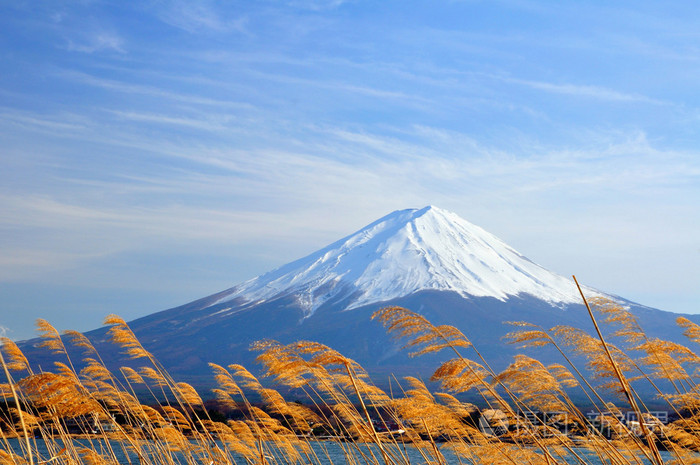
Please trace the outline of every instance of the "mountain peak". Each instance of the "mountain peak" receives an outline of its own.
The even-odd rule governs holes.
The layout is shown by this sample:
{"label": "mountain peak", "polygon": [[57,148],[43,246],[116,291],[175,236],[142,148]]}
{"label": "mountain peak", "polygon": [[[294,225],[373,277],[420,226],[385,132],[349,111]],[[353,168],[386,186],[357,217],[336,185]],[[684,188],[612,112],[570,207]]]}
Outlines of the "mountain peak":
{"label": "mountain peak", "polygon": [[307,317],[313,314],[318,307],[329,301],[340,303],[348,310],[372,303],[386,301],[424,290],[454,291],[465,297],[491,297],[503,301],[519,295],[530,295],[556,306],[579,302],[580,298],[572,281],[549,271],[530,261],[496,237],[453,213],[434,206],[427,206],[420,209],[397,210],[342,239],[314,253],[243,283],[223,293],[216,304],[232,300],[257,303],[283,297],[292,297],[301,305]]}
{"label": "mountain peak", "polygon": [[395,217],[398,218],[402,218],[407,221],[413,220],[423,216],[444,217],[456,214],[432,205],[429,205],[419,209],[411,209],[397,210],[376,221],[375,223],[381,222],[387,219]]}

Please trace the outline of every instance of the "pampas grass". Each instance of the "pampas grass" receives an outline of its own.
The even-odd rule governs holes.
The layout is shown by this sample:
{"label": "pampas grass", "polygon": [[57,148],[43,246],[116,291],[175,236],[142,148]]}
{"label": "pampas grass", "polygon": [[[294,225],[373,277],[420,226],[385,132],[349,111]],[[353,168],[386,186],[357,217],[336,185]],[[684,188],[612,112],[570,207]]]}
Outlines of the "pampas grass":
{"label": "pampas grass", "polygon": [[[389,394],[375,385],[360,364],[327,346],[309,340],[285,344],[263,340],[254,345],[262,371],[261,379],[240,364],[210,365],[217,387],[208,395],[237,416],[226,420],[210,415],[203,397],[191,385],[174,380],[138,340],[121,317],[107,317],[110,339],[139,366],[110,371],[86,336],[72,330],[61,335],[46,320],[37,321],[41,347],[61,358],[52,369],[35,372],[18,346],[4,337],[0,357],[5,379],[0,388],[6,404],[0,415],[0,465],[40,465],[53,462],[62,464],[115,465],[124,460],[145,465],[322,464],[381,465],[456,464],[687,464],[700,463],[700,394],[697,382],[700,358],[692,349],[676,343],[648,338],[632,314],[615,302],[602,299],[588,300],[581,294],[597,332],[593,335],[572,327],[541,328],[526,322],[510,322],[516,329],[506,336],[506,342],[528,348],[553,347],[561,356],[561,362],[547,366],[531,356],[519,355],[505,369],[496,372],[463,332],[449,325],[435,325],[421,315],[401,307],[385,307],[372,316],[415,357],[446,350],[451,357],[435,369],[430,386],[414,376],[395,382]],[[641,384],[649,385],[676,419],[667,426],[654,419],[637,390]],[[680,317],[677,323],[692,344],[700,343],[700,326]],[[597,419],[583,413],[572,399],[574,392],[586,395]],[[305,396],[303,403],[287,401],[282,393],[292,390]],[[464,393],[476,394],[483,408],[459,400]],[[638,423],[620,421],[623,411],[633,411]],[[605,337],[597,321],[614,331]],[[609,392],[619,396],[615,405],[607,400]],[[573,362],[583,359],[584,369]]]}

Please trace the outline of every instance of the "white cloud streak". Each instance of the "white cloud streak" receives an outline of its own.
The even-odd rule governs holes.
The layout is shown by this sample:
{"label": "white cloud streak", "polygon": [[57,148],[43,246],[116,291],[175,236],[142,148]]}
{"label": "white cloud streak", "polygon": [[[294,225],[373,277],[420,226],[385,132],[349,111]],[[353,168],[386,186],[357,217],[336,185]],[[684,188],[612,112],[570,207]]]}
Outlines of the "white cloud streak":
{"label": "white cloud streak", "polygon": [[114,51],[122,54],[126,53],[124,46],[124,40],[116,34],[104,31],[92,34],[79,40],[77,39],[68,39],[67,50],[85,53],[91,53],[107,51]]}
{"label": "white cloud streak", "polygon": [[168,91],[154,86],[126,83],[114,80],[96,77],[86,73],[69,70],[62,70],[55,73],[57,77],[105,89],[128,94],[133,94],[142,95],[205,106],[236,108],[253,109],[253,105],[247,103],[232,101],[224,99],[217,99],[182,93]]}
{"label": "white cloud streak", "polygon": [[521,85],[546,92],[585,98],[590,98],[607,101],[616,102],[644,103],[658,105],[668,105],[671,103],[637,94],[631,94],[617,91],[613,89],[590,85],[560,84],[512,78],[502,77],[498,77],[501,81]]}
{"label": "white cloud streak", "polygon": [[245,32],[247,20],[245,16],[234,18],[227,17],[217,6],[215,2],[204,0],[167,0],[156,2],[155,12],[160,20],[172,26],[191,33],[216,33]]}
{"label": "white cloud streak", "polygon": [[318,11],[328,10],[337,8],[349,2],[348,0],[287,0],[286,3],[288,5],[297,8]]}

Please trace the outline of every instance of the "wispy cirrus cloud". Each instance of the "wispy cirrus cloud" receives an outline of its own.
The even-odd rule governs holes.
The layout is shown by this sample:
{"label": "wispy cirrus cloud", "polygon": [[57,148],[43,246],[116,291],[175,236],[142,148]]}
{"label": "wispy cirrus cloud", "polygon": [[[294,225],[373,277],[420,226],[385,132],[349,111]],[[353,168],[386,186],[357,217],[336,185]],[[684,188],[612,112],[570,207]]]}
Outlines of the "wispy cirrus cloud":
{"label": "wispy cirrus cloud", "polygon": [[283,0],[283,2],[290,6],[303,9],[319,11],[333,9],[340,7],[344,4],[351,3],[351,0]]}
{"label": "wispy cirrus cloud", "polygon": [[196,118],[162,114],[156,114],[136,112],[110,111],[117,117],[132,121],[156,124],[160,125],[177,126],[197,129],[214,132],[218,132],[230,130],[230,123],[235,120],[233,117],[219,115]]}
{"label": "wispy cirrus cloud", "polygon": [[79,115],[73,114],[49,115],[40,114],[22,111],[7,107],[0,107],[0,120],[7,124],[17,125],[34,130],[42,130],[58,132],[65,131],[76,131],[84,129],[86,121]]}
{"label": "wispy cirrus cloud", "polygon": [[200,95],[183,92],[175,92],[154,86],[124,82],[117,80],[98,77],[84,72],[69,70],[58,70],[53,74],[57,77],[67,80],[122,93],[144,95],[203,106],[228,107],[251,109],[256,108],[252,104],[224,99],[220,99],[205,97]]}
{"label": "wispy cirrus cloud", "polygon": [[509,83],[516,84],[543,91],[553,93],[614,102],[644,103],[658,105],[669,105],[672,103],[638,94],[627,93],[604,87],[591,85],[563,84],[529,80],[507,77],[498,77],[498,79]]}
{"label": "wispy cirrus cloud", "polygon": [[207,0],[162,0],[153,3],[156,15],[160,20],[172,26],[191,33],[210,32],[218,33],[235,32],[245,32],[247,20],[246,16],[232,17],[229,12],[223,10],[220,4]]}
{"label": "wispy cirrus cloud", "polygon": [[97,31],[89,33],[81,34],[81,37],[72,37],[67,39],[66,50],[85,53],[91,53],[107,51],[112,51],[122,54],[126,53],[125,44],[123,38],[113,32],[105,31]]}

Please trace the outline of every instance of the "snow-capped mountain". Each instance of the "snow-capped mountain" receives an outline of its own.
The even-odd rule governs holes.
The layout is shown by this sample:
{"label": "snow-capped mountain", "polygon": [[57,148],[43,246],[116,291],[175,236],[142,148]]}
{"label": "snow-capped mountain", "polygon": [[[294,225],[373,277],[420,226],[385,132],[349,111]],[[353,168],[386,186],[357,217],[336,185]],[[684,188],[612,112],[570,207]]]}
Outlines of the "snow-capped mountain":
{"label": "snow-capped mountain", "polygon": [[[229,289],[175,308],[151,314],[130,322],[130,326],[142,343],[174,376],[202,387],[212,386],[213,381],[208,362],[224,365],[238,363],[254,368],[256,354],[249,351],[251,343],[263,339],[274,339],[282,343],[310,340],[326,344],[361,363],[380,383],[390,376],[430,376],[444,355],[439,353],[411,360],[401,348],[402,343],[391,339],[379,323],[371,319],[372,312],[385,306],[398,305],[419,312],[435,324],[450,324],[460,329],[496,369],[505,367],[520,350],[504,343],[501,338],[513,328],[502,323],[509,321],[525,321],[548,328],[558,325],[567,325],[591,331],[592,325],[573,281],[551,272],[532,262],[491,234],[451,213],[434,207],[393,212],[356,232],[312,254]],[[676,315],[615,298],[631,308],[650,335],[682,342],[681,332],[674,324]],[[87,333],[106,359],[118,369],[124,362],[116,348],[109,343],[105,327]],[[44,366],[49,366],[45,352],[28,341],[24,352]],[[545,363],[560,362],[556,353],[547,352],[534,354]],[[583,288],[587,297],[604,294],[589,288]],[[698,315],[684,315],[699,323]]]}
{"label": "snow-capped mountain", "polygon": [[[350,235],[308,256],[250,280],[223,293],[214,304],[235,300],[247,303],[260,303],[286,295],[293,296],[309,318],[319,306],[330,300],[343,302],[345,309],[349,310],[373,303],[387,301],[426,290],[453,291],[465,297],[492,297],[505,302],[511,296],[528,295],[555,305],[564,305],[580,302],[581,298],[572,281],[549,271],[529,260],[493,235],[450,212],[433,206],[423,208],[396,211]],[[592,295],[598,293],[589,289]]]}

